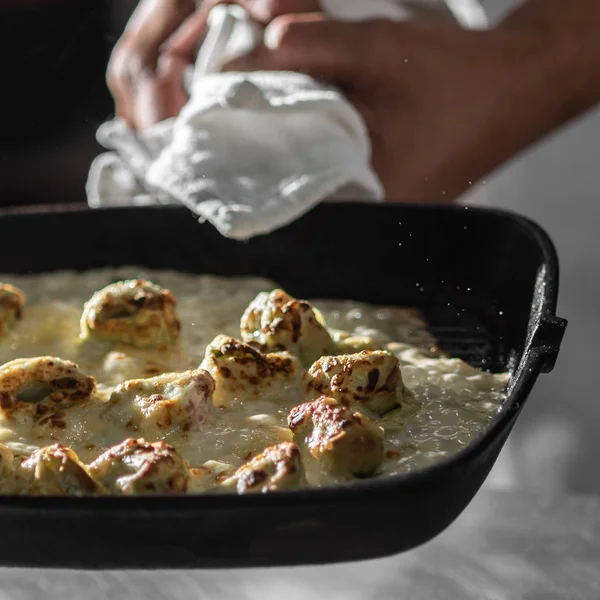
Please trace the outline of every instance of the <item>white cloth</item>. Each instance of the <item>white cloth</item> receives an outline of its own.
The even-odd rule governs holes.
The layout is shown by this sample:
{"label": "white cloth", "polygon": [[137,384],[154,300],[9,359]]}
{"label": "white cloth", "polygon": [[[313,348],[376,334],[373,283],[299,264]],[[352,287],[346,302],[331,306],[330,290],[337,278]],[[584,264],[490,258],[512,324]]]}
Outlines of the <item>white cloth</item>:
{"label": "white cloth", "polygon": [[[247,52],[261,40],[265,31],[250,20],[244,10],[234,5],[219,5],[211,11],[208,33],[193,69],[185,75],[191,98],[177,117],[161,122],[139,137],[120,119],[111,120],[100,127],[97,136],[100,143],[110,151],[97,157],[91,165],[86,190],[90,207],[162,204],[184,204],[204,220],[209,220],[223,235],[237,239],[246,239],[282,227],[308,211],[321,201],[342,198],[349,200],[380,201],[384,197],[381,183],[370,167],[370,144],[364,123],[350,103],[337,91],[301,74],[285,72],[219,73],[220,62]],[[359,17],[380,16],[384,4],[389,18],[406,19],[411,10],[391,0],[373,2],[371,14],[362,7]],[[356,18],[351,9],[358,4],[347,2],[348,18]]]}

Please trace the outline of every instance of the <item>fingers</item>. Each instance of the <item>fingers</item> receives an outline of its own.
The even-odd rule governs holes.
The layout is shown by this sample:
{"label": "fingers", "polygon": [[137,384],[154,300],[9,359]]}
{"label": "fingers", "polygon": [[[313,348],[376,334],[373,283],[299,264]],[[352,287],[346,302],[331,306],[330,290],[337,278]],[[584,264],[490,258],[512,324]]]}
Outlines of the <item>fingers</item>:
{"label": "fingers", "polygon": [[158,122],[177,115],[188,99],[183,87],[184,73],[189,63],[184,57],[172,54],[164,54],[159,56],[153,71],[133,68],[131,56],[125,54],[113,56],[108,74],[108,84],[114,99],[116,116],[122,118],[133,130],[142,131]]}
{"label": "fingers", "polygon": [[157,39],[166,39],[176,28],[180,24],[190,15],[195,12],[196,6],[195,0],[141,0],[130,18],[125,29],[125,34],[135,34],[143,30],[146,35],[151,34]]}
{"label": "fingers", "polygon": [[151,77],[141,78],[138,82],[137,89],[131,103],[132,109],[129,116],[133,128],[138,132],[142,132],[159,122],[169,118],[177,116],[187,101],[187,96],[182,85],[185,69],[188,65],[186,60],[176,55],[164,55],[159,58],[155,74]]}
{"label": "fingers", "polygon": [[195,55],[198,51],[206,32],[207,22],[209,13],[218,4],[236,4],[244,8],[253,20],[265,25],[282,15],[315,12],[320,10],[320,0],[206,0],[200,6],[197,12],[184,23],[182,27],[171,36],[166,45],[166,51],[184,55]]}
{"label": "fingers", "polygon": [[[161,46],[168,38],[194,11],[195,5],[194,0],[143,0],[138,6],[131,18],[123,35],[113,50],[107,70],[107,83],[115,102],[115,111],[117,116],[123,118],[129,126],[135,128],[137,123],[147,121],[137,113],[139,105],[144,107],[144,115],[148,112],[145,101],[140,102],[138,96],[144,98],[154,96],[155,92],[149,92],[151,86],[150,79],[156,76],[157,67],[161,54]],[[156,86],[170,85],[176,78],[173,65],[168,65]],[[183,82],[179,82],[182,89],[178,90],[177,99],[181,98]],[[142,84],[143,92],[138,89]],[[164,111],[160,109],[157,114]]]}
{"label": "fingers", "polygon": [[[163,51],[169,54],[175,54],[193,59],[197,54],[206,32],[208,11],[203,4],[201,9],[187,19],[173,34],[165,43],[162,47]],[[216,3],[212,3],[212,7]]]}
{"label": "fingers", "polygon": [[126,44],[139,55],[145,68],[154,68],[162,46],[194,12],[195,6],[194,0],[143,0],[132,16],[128,24],[124,35],[117,45]]}
{"label": "fingers", "polygon": [[[159,121],[176,115],[187,100],[183,85],[183,76],[186,65],[192,64],[205,34],[208,14],[213,7],[226,0],[208,0],[194,13],[194,0],[143,0],[135,11],[122,38],[114,49],[107,73],[107,82],[115,101],[116,114],[137,130],[143,130]],[[275,19],[285,19],[285,13],[319,10],[320,0],[238,0],[234,3],[243,6],[256,21],[266,24]],[[278,43],[285,51],[287,35],[284,21],[279,24],[285,30]],[[256,57],[257,62],[272,60],[271,52],[265,50],[264,56]],[[290,60],[296,60],[294,52],[295,41],[291,46]],[[270,69],[279,69],[276,62]],[[280,66],[286,69],[285,62]]]}
{"label": "fingers", "polygon": [[248,12],[252,18],[266,25],[278,17],[291,14],[308,13],[316,12],[321,10],[320,4],[320,0],[238,0],[237,3],[244,7]]}
{"label": "fingers", "polygon": [[122,119],[127,123],[129,127],[132,127],[131,110],[131,100],[129,91],[131,86],[129,80],[130,76],[127,67],[127,60],[125,54],[117,48],[112,53],[107,70],[106,79],[107,85],[115,103],[115,112],[116,116]]}
{"label": "fingers", "polygon": [[203,13],[206,18],[211,9],[218,4],[228,3],[229,4],[237,4],[246,10],[252,19],[264,25],[266,25],[278,17],[283,15],[316,12],[321,10],[320,0],[205,0],[200,7],[200,13]]}
{"label": "fingers", "polygon": [[376,66],[372,62],[373,51],[371,47],[370,30],[367,24],[336,21],[327,19],[322,13],[290,16],[276,18],[268,27],[265,36],[265,45],[248,55],[230,62],[224,68],[229,71],[286,70],[301,72],[318,79],[351,84],[368,77]]}

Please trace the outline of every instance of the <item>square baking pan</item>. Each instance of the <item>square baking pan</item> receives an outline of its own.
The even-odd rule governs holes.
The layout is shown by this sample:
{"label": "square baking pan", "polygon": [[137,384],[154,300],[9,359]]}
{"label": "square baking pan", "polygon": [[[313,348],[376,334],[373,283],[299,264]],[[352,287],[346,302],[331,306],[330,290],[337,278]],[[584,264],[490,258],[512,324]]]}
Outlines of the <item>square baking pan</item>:
{"label": "square baking pan", "polygon": [[457,454],[423,471],[360,481],[344,486],[256,495],[207,495],[135,497],[58,497],[0,496],[0,565],[97,568],[216,568],[329,563],[380,557],[408,550],[437,536],[465,509],[488,475],[539,374],[552,371],[567,322],[555,316],[558,287],[558,261],[551,241],[537,225],[522,217],[501,211],[451,206],[443,207],[344,203],[320,206],[284,229],[241,243],[224,238],[210,224],[200,224],[188,210],[174,207],[38,212],[0,216],[0,272],[23,274],[129,265],[194,273],[268,276],[296,297],[350,299],[374,304],[419,307],[443,349],[475,366],[497,372],[509,370],[512,376],[503,408],[475,441]]}

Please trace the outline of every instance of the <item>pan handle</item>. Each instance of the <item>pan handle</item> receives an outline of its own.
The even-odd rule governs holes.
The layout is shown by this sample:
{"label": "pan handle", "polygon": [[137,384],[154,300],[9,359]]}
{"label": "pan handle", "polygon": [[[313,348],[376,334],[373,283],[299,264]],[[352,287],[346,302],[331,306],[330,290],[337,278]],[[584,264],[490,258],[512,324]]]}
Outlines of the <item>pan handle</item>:
{"label": "pan handle", "polygon": [[541,317],[538,325],[533,335],[530,348],[531,350],[539,355],[541,363],[541,373],[550,373],[554,368],[559,352],[561,343],[565,333],[568,322],[567,320],[553,315]]}

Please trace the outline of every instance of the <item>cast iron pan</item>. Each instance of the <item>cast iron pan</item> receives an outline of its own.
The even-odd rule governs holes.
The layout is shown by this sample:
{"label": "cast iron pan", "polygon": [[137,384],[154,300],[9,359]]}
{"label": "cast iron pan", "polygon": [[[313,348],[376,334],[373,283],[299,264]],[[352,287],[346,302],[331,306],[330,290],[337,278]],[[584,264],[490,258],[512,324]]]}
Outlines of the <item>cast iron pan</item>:
{"label": "cast iron pan", "polygon": [[495,371],[510,369],[514,374],[503,410],[475,443],[447,461],[418,473],[364,481],[344,487],[249,496],[125,497],[73,498],[0,496],[0,565],[51,567],[116,568],[239,567],[323,563],[373,558],[408,550],[438,535],[463,511],[488,475],[539,373],[552,371],[567,322],[555,316],[558,284],[558,263],[551,241],[539,227],[524,218],[503,212],[460,207],[375,206],[354,204],[320,206],[300,220],[272,234],[241,243],[225,239],[208,224],[201,225],[185,208],[144,208],[0,216],[0,272],[21,273],[127,265],[226,275],[259,275],[274,279],[292,294],[302,297],[346,298],[378,304],[421,306],[445,349],[475,365]]}

